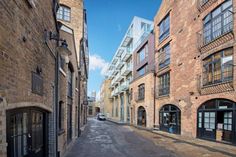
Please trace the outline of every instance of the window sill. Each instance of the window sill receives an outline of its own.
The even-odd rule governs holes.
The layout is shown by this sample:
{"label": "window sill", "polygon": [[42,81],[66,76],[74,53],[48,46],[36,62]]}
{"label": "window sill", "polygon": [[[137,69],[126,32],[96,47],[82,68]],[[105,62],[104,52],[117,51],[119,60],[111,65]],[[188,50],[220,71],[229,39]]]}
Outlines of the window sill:
{"label": "window sill", "polygon": [[169,94],[165,94],[167,95],[159,95],[155,98],[158,99],[163,99],[161,98],[165,99],[163,98],[169,98]]}
{"label": "window sill", "polygon": [[58,131],[58,134],[59,136],[65,133],[65,131],[66,130],[62,129]]}
{"label": "window sill", "polygon": [[232,83],[233,81],[234,80],[230,80],[228,81],[220,82],[206,85],[203,85],[202,88],[205,88],[212,87],[224,84]]}
{"label": "window sill", "polygon": [[160,76],[170,71],[170,65],[167,66],[157,70],[157,76]]}
{"label": "window sill", "polygon": [[161,42],[159,39],[159,45],[158,43],[159,46],[167,40],[170,36],[170,33],[169,35],[162,39]]}

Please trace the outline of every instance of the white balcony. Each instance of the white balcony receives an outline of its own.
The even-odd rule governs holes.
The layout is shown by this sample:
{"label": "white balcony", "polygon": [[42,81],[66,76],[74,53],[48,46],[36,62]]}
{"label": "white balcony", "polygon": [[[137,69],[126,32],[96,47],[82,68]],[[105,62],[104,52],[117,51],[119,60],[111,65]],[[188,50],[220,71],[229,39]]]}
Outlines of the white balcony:
{"label": "white balcony", "polygon": [[116,82],[119,82],[124,78],[121,74],[121,72],[119,72],[116,77]]}
{"label": "white balcony", "polygon": [[151,32],[151,30],[144,27],[141,31],[141,33],[140,31],[141,36],[137,42],[135,44],[135,48],[139,47],[143,42],[149,35]]}
{"label": "white balcony", "polygon": [[129,89],[129,83],[130,82],[127,81],[123,82],[120,86],[120,91],[123,92]]}
{"label": "white balcony", "polygon": [[113,70],[111,74],[111,75],[115,76],[118,72],[117,70]]}
{"label": "white balcony", "polygon": [[124,51],[121,57],[121,61],[125,62],[126,61],[129,59],[132,54],[130,49],[127,48],[126,51]]}
{"label": "white balcony", "polygon": [[117,52],[116,56],[119,57],[123,54],[124,50],[123,48],[119,48]]}
{"label": "white balcony", "polygon": [[132,40],[133,39],[132,35],[133,37],[132,33],[133,35],[132,30],[129,30],[127,34],[125,36],[124,40],[122,44],[123,47],[126,47]]}
{"label": "white balcony", "polygon": [[119,93],[119,88],[116,88],[114,91],[114,96],[117,96]]}
{"label": "white balcony", "polygon": [[119,71],[124,64],[124,62],[120,60],[119,60],[116,67]]}
{"label": "white balcony", "polygon": [[132,64],[128,63],[130,64],[125,64],[125,65],[121,70],[121,75],[123,76],[127,76],[131,71],[132,73]]}

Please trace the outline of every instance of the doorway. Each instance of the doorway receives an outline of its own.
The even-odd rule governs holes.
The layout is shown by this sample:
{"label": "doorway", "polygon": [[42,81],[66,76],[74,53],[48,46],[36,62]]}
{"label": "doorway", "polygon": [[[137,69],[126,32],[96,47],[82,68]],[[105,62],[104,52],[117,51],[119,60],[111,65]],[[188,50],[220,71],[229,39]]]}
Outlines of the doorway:
{"label": "doorway", "polygon": [[7,153],[9,157],[45,157],[47,156],[46,149],[46,139],[47,135],[46,126],[46,113],[40,110],[36,109],[19,109],[15,110],[7,111],[7,142],[8,144]]}
{"label": "doorway", "polygon": [[159,114],[160,116],[160,130],[175,134],[180,134],[180,128],[181,124],[180,121],[181,117],[181,113],[179,108],[173,105],[164,105],[161,109]]}
{"label": "doorway", "polygon": [[235,126],[236,128],[235,121],[235,117],[234,119],[236,113],[235,110],[235,103],[228,100],[220,99],[216,99],[208,101],[199,107],[198,112],[198,130],[197,135],[200,139],[201,138],[218,141],[220,142],[235,143],[236,131]]}
{"label": "doorway", "polygon": [[137,122],[139,123],[137,123],[139,126],[146,127],[146,111],[144,107],[140,106],[138,109],[138,121]]}

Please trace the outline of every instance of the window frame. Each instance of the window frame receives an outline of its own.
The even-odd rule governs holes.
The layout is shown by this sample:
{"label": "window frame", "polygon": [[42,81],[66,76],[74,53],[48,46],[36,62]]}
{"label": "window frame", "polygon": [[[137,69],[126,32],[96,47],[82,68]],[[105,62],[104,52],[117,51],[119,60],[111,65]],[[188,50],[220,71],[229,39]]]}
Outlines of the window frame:
{"label": "window frame", "polygon": [[138,88],[138,100],[144,100],[145,98],[145,84],[143,83],[139,85]]}
{"label": "window frame", "polygon": [[159,76],[159,86],[158,95],[161,96],[169,95],[170,93],[170,72],[166,72],[168,73],[165,73]]}
{"label": "window frame", "polygon": [[[159,53],[159,58],[158,56],[159,60],[159,64],[158,65],[159,69],[165,68],[166,67],[170,65],[170,58],[171,50],[170,43],[167,43],[166,45],[162,47]],[[165,55],[164,59],[162,62],[161,59],[161,55]]]}
{"label": "window frame", "polygon": [[[211,12],[205,16],[205,17],[203,20],[203,40],[204,44],[207,44],[211,42],[221,36],[233,30],[233,15],[229,10],[233,11],[232,10],[233,6],[233,3],[225,8],[224,9],[224,5],[230,1],[232,2],[232,0],[227,0]],[[229,20],[226,25],[224,23],[226,19],[230,19]],[[216,15],[214,15],[215,11],[216,13],[218,9],[219,11],[220,12]],[[228,12],[229,12],[227,17],[224,17],[224,15]],[[217,22],[215,25],[214,22]],[[219,20],[218,22],[216,21]],[[216,27],[218,26],[219,28]]]}
{"label": "window frame", "polygon": [[158,27],[159,25],[159,42],[161,42],[165,39],[170,35],[170,13],[168,13],[162,20],[159,24]]}
{"label": "window frame", "polygon": [[[234,69],[233,64],[233,48],[229,48],[222,50],[215,53],[209,56],[203,60],[203,86],[213,85],[215,84],[227,82],[233,80],[233,73]],[[232,65],[228,64],[227,66],[224,62],[223,59],[227,58],[225,57],[229,57],[232,59],[227,62],[232,62]],[[231,51],[231,54],[226,56],[224,52],[228,52]],[[219,63],[220,67],[218,67],[219,69],[217,69],[215,68],[217,63]],[[227,72],[228,73],[229,71],[228,77],[226,77],[223,75]],[[220,75],[220,79],[216,79],[216,75]],[[217,55],[220,55],[220,58],[216,58]],[[227,71],[224,70],[228,68],[230,69]],[[220,74],[214,74],[218,72],[219,72],[220,71]],[[220,70],[218,71],[216,70]]]}
{"label": "window frame", "polygon": [[[62,20],[68,22],[72,21],[71,20],[71,8],[65,5],[60,4],[59,8],[57,12],[57,19]],[[68,15],[65,14],[67,11]]]}

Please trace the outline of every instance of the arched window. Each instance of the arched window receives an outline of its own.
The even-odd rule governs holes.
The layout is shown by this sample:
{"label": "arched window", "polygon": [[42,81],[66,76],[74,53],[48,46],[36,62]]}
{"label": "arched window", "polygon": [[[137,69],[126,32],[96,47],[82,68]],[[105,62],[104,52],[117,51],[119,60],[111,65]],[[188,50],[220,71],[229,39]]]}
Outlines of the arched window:
{"label": "arched window", "polygon": [[69,7],[62,5],[61,4],[57,13],[57,19],[67,21],[69,22],[71,19],[71,9]]}
{"label": "arched window", "polygon": [[236,132],[236,128],[234,127],[236,124],[235,118],[236,116],[236,103],[229,100],[223,99],[213,99],[206,102],[199,107],[198,110],[197,134],[199,138],[209,139],[219,141],[224,141],[234,143],[236,143],[235,132]]}

